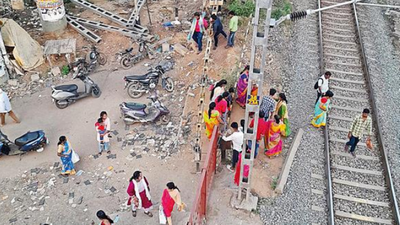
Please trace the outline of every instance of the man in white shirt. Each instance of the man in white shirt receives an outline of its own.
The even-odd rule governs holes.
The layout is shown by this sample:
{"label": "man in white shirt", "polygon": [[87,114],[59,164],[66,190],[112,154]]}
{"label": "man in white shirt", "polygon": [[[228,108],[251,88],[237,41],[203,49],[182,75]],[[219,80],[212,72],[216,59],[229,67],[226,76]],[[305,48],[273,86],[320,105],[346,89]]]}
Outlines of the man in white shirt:
{"label": "man in white shirt", "polygon": [[243,140],[244,136],[242,131],[239,131],[239,127],[237,122],[233,122],[231,125],[232,130],[233,128],[233,132],[230,136],[226,137],[225,135],[221,138],[225,141],[232,141],[232,147],[233,151],[232,160],[232,165],[227,165],[227,168],[232,172],[234,171],[237,161],[238,163],[238,158],[239,154],[242,150]]}
{"label": "man in white shirt", "polygon": [[331,76],[331,72],[327,71],[325,74],[318,79],[317,97],[315,105],[318,101],[320,97],[326,93],[329,89],[329,80]]}

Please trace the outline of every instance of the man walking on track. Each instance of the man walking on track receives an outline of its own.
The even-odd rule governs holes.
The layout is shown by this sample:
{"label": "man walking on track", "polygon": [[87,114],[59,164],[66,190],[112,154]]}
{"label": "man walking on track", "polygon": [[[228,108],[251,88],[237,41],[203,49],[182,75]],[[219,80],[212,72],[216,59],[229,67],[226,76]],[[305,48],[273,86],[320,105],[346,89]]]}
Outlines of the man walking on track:
{"label": "man walking on track", "polygon": [[324,95],[329,89],[329,80],[331,76],[331,72],[327,71],[325,74],[318,79],[317,83],[314,88],[317,89],[317,98],[315,103],[316,105],[320,97]]}
{"label": "man walking on track", "polygon": [[354,118],[348,134],[349,142],[346,143],[345,148],[345,152],[349,151],[349,146],[351,146],[350,151],[351,155],[352,154],[355,158],[356,156],[354,152],[358,142],[359,142],[362,137],[364,133],[367,133],[367,141],[371,141],[370,140],[372,133],[372,120],[369,116],[370,110],[368,109],[364,109],[362,113],[362,115],[359,115]]}

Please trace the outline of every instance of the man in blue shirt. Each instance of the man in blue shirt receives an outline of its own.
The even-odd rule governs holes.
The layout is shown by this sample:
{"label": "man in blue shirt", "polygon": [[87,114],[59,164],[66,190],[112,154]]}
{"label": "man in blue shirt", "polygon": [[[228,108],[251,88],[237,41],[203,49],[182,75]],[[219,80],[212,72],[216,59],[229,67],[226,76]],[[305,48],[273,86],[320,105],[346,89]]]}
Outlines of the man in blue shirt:
{"label": "man in blue shirt", "polygon": [[216,49],[218,45],[218,38],[219,34],[221,34],[226,38],[227,38],[227,34],[223,31],[223,26],[219,18],[214,14],[210,16],[211,17],[213,25],[214,44],[213,50],[217,50]]}

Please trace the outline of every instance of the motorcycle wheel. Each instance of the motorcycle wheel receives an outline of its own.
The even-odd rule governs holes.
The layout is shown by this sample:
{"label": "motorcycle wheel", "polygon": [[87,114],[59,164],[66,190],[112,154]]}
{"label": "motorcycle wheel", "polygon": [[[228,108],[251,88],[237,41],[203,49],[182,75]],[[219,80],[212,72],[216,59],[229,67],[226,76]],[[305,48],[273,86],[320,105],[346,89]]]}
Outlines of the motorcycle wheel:
{"label": "motorcycle wheel", "polygon": [[128,95],[132,98],[139,98],[145,93],[141,91],[142,87],[142,85],[138,82],[135,81],[130,84],[129,85],[127,89]]}
{"label": "motorcycle wheel", "polygon": [[164,115],[159,118],[159,120],[162,125],[166,125],[170,122],[171,118],[170,114],[166,114],[168,115]]}
{"label": "motorcycle wheel", "polygon": [[120,63],[123,69],[130,69],[133,65],[133,63],[132,63],[129,55],[126,55],[122,57]]}
{"label": "motorcycle wheel", "polygon": [[167,77],[169,78],[166,78],[164,82],[165,82],[164,85],[164,89],[168,92],[172,92],[174,89],[174,83],[172,79],[173,78]]}
{"label": "motorcycle wheel", "polygon": [[100,97],[101,93],[101,92],[100,88],[96,85],[92,88],[92,97],[96,98]]}
{"label": "motorcycle wheel", "polygon": [[99,53],[98,55],[98,59],[97,59],[99,64],[101,65],[105,65],[107,63],[107,59],[105,55],[103,53]]}
{"label": "motorcycle wheel", "polygon": [[66,109],[64,108],[68,107],[69,104],[68,103],[66,104],[60,104],[60,101],[56,100],[55,103],[56,107],[60,109]]}

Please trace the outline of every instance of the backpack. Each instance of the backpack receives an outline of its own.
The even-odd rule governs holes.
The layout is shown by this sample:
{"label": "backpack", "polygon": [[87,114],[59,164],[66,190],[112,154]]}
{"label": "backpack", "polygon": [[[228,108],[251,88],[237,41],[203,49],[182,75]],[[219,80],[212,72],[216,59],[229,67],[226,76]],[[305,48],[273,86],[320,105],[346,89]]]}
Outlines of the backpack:
{"label": "backpack", "polygon": [[321,79],[322,80],[322,85],[324,81],[322,78],[321,78],[320,77],[314,85],[314,89],[318,89],[319,85],[318,87],[318,81]]}

